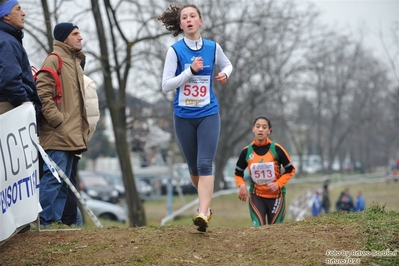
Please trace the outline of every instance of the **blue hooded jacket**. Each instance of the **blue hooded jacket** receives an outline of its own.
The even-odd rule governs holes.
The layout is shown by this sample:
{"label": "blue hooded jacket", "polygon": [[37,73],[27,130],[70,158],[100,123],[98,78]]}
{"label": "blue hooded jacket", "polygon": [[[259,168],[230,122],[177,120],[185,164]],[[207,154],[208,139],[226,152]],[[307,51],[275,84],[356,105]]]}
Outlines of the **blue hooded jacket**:
{"label": "blue hooded jacket", "polygon": [[15,108],[25,102],[33,102],[37,115],[40,113],[41,107],[41,102],[36,89],[36,85],[33,78],[30,63],[26,52],[22,44],[22,39],[24,35],[22,30],[20,30],[0,20],[0,102],[10,102]]}

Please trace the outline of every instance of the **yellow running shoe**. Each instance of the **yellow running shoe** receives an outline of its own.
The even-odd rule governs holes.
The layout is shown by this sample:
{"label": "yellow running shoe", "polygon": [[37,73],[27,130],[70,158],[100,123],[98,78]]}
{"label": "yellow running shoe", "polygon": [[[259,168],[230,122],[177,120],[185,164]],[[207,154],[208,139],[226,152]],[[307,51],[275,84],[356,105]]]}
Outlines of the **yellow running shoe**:
{"label": "yellow running shoe", "polygon": [[[212,214],[212,212],[210,208],[208,208],[208,212],[207,217],[208,223],[210,221]],[[196,211],[198,212],[196,212],[198,216],[199,212],[199,208],[198,207]]]}
{"label": "yellow running shoe", "polygon": [[208,220],[206,216],[202,213],[199,213],[193,220],[194,225],[198,226],[197,230],[201,232],[206,232],[206,228],[208,227]]}
{"label": "yellow running shoe", "polygon": [[208,223],[210,221],[212,214],[212,213],[211,209],[209,209],[207,217]]}

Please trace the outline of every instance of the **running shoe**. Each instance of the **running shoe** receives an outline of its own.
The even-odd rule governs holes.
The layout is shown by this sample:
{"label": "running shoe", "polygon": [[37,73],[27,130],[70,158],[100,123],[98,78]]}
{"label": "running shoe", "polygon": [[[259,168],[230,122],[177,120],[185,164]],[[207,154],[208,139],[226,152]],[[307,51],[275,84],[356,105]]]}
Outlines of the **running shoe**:
{"label": "running shoe", "polygon": [[[212,210],[209,208],[208,207],[207,221],[209,222],[211,218],[212,214]],[[196,213],[198,216],[199,212],[199,208],[196,209]]]}
{"label": "running shoe", "polygon": [[198,226],[197,230],[201,232],[206,232],[206,228],[208,227],[208,220],[206,216],[202,213],[199,213],[193,220],[194,225]]}
{"label": "running shoe", "polygon": [[209,209],[207,217],[208,223],[210,221],[212,214],[212,213],[211,209]]}

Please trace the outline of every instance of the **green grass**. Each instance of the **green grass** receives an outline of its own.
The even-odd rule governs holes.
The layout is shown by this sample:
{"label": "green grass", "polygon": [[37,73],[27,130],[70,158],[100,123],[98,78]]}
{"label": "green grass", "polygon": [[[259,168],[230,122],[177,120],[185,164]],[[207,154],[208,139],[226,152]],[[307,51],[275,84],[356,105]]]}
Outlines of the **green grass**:
{"label": "green grass", "polygon": [[[333,187],[330,191],[330,197],[332,206],[332,210],[334,210],[336,200],[340,194],[345,188],[349,188],[350,192],[356,201],[356,191],[361,190],[366,202],[366,207],[369,208],[374,204],[382,205],[387,210],[399,210],[399,183],[392,183],[388,184],[382,182],[380,183],[364,183],[340,186]],[[212,205],[213,215],[210,223],[214,227],[251,227],[251,223],[248,210],[248,202],[243,202],[238,199],[236,193],[228,195],[222,196],[212,199]],[[167,197],[144,201],[144,207],[146,212],[147,226],[159,226],[162,220],[168,213]],[[322,185],[322,180],[320,183],[302,184],[287,184],[287,203],[289,203],[296,197],[308,189],[320,188]],[[176,218],[172,221],[167,222],[166,225],[191,225],[193,216],[194,216],[196,207],[193,207]],[[195,195],[184,195],[184,201],[178,196],[174,196],[172,203],[173,211],[177,210],[198,197]],[[114,222],[100,220],[105,227],[113,226],[120,227],[128,227]],[[94,225],[88,216],[86,216],[87,223],[84,227],[94,227]]]}
{"label": "green grass", "polygon": [[[226,246],[217,246],[220,240],[226,238],[232,240],[237,234],[242,243],[245,256],[251,259],[251,265],[320,265],[326,259],[342,259],[347,257],[340,255],[326,255],[326,250],[351,252],[350,259],[361,259],[361,265],[375,265],[394,266],[399,265],[399,212],[395,210],[388,210],[384,204],[373,204],[363,212],[345,214],[337,212],[317,217],[310,217],[300,222],[288,221],[283,225],[277,225],[273,227],[266,227],[253,230],[244,221],[243,228],[230,229],[222,227],[214,231],[213,237],[194,237],[200,244],[203,240],[212,245],[195,252],[204,256],[208,254],[218,254],[206,258],[214,263],[222,261],[226,262],[231,260],[230,248],[226,241]],[[65,265],[65,260],[72,260],[71,255],[76,254],[76,260],[88,262],[87,258],[101,260],[97,257],[100,253],[107,258],[110,265],[124,255],[125,261],[133,261],[139,265],[162,265],[157,258],[162,256],[165,260],[163,265],[188,265],[186,264],[176,264],[176,258],[183,258],[189,261],[188,253],[197,247],[194,241],[187,240],[187,234],[186,227],[177,226],[178,222],[183,224],[184,218],[173,222],[171,226],[159,227],[159,224],[135,229],[131,231],[122,231],[112,226],[107,229],[82,229],[81,237],[73,238],[58,244],[53,243],[42,250],[39,258],[31,252],[29,260],[34,261],[42,261],[63,260],[59,265]],[[259,240],[260,235],[264,237],[269,236],[270,244],[268,248],[274,250],[271,257],[267,257],[268,263],[264,264],[266,258],[263,251],[258,248],[252,248],[251,244]],[[96,242],[93,238],[97,233],[101,234],[105,230],[110,234],[110,243],[104,240]],[[219,200],[215,199],[215,207],[231,200],[237,200],[231,195]],[[85,246],[84,252],[70,253],[77,246]],[[119,248],[110,254],[109,250],[117,241]],[[245,265],[242,259],[238,262],[233,260],[230,265]],[[219,225],[221,217],[215,217],[214,223]],[[127,234],[131,235],[132,239],[120,240]],[[157,206],[157,201],[152,201],[145,204]],[[133,244],[138,250],[132,252],[130,244]],[[285,241],[283,250],[280,245],[279,241]],[[103,264],[93,263],[93,265],[108,265],[103,260]],[[222,239],[216,232],[223,232]],[[364,255],[357,255],[352,252],[359,252]],[[190,238],[198,235],[190,233]],[[34,263],[25,265],[39,265]],[[167,252],[163,249],[167,246]],[[91,239],[90,244],[86,243]],[[11,260],[10,255],[7,260]]]}
{"label": "green grass", "polygon": [[385,206],[374,204],[364,213],[367,217],[367,226],[364,231],[364,233],[367,237],[366,249],[370,251],[396,251],[396,253],[381,252],[376,254],[373,261],[374,265],[399,265],[399,212],[391,210],[389,211],[385,210]]}

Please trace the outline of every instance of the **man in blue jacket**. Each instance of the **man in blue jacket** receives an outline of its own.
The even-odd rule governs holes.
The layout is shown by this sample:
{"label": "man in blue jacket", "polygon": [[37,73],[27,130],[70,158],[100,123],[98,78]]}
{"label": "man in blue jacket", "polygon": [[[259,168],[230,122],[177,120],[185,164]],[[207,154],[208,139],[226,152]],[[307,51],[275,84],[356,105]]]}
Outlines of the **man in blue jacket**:
{"label": "man in blue jacket", "polygon": [[27,54],[22,44],[25,14],[17,0],[0,0],[0,115],[26,102],[33,102],[38,116],[41,109],[41,102],[37,92],[35,83],[32,75],[31,68]]}
{"label": "man in blue jacket", "polygon": [[[41,110],[41,101],[37,93],[36,86],[32,75],[31,68],[27,54],[22,44],[25,14],[17,0],[0,0],[0,115],[24,103],[32,102],[35,108],[37,119]],[[19,233],[27,232],[30,228],[30,224],[19,229]]]}
{"label": "man in blue jacket", "polygon": [[362,211],[366,210],[365,209],[365,201],[361,191],[358,191],[356,205],[356,210],[357,212]]}
{"label": "man in blue jacket", "polygon": [[317,216],[321,214],[322,210],[322,203],[321,201],[319,192],[316,191],[314,195],[311,198],[311,204],[312,216]]}

